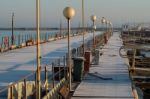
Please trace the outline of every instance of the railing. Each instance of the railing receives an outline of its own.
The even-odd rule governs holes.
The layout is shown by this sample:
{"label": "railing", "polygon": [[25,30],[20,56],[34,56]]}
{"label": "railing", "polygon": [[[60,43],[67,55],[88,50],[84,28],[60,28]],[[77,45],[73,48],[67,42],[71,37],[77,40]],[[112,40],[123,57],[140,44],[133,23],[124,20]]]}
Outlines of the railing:
{"label": "railing", "polygon": [[[22,34],[14,35],[14,44],[11,44],[12,36],[2,36],[0,39],[0,52],[4,52],[12,49],[19,48],[27,46],[35,45],[36,44],[36,40],[37,36],[36,38],[36,33],[29,33],[27,34]],[[61,39],[65,38],[67,34],[66,33],[65,31],[64,34],[63,32],[60,36],[60,33],[55,33],[55,35],[51,33],[41,33],[40,37],[41,41],[41,43],[43,43],[53,41],[59,39]],[[81,35],[79,34],[81,33],[76,32],[72,32],[71,36]]]}
{"label": "railing", "polygon": [[[34,99],[35,98],[36,86],[35,87],[36,83],[36,72],[34,72],[32,73],[13,83],[4,88],[0,89],[0,98],[17,99],[19,99],[24,98],[22,99],[32,98]],[[55,84],[57,84],[60,79],[65,77],[66,69],[66,57],[61,58],[57,59],[51,64],[53,65],[47,65],[41,68],[41,95],[43,96],[53,88],[54,88]],[[59,68],[57,72],[53,70],[55,69],[53,68],[55,68],[57,67]],[[58,81],[55,80],[56,76],[58,76]],[[64,77],[62,77],[62,70],[64,73]],[[64,68],[61,68],[62,67]]]}
{"label": "railing", "polygon": [[[27,95],[27,84],[28,78],[30,81],[34,81],[30,79],[35,79],[35,72],[32,73],[24,77],[18,81],[17,81],[14,83],[13,83],[2,89],[0,89],[0,96],[1,98],[5,97],[6,98],[7,97],[9,99],[14,99],[16,97],[24,97],[26,99]],[[25,94],[22,96],[19,95],[23,92]],[[31,83],[35,85],[35,82],[33,82]],[[22,87],[23,90],[20,90],[21,87]],[[20,86],[21,84],[22,86]],[[18,91],[20,92],[17,92]]]}

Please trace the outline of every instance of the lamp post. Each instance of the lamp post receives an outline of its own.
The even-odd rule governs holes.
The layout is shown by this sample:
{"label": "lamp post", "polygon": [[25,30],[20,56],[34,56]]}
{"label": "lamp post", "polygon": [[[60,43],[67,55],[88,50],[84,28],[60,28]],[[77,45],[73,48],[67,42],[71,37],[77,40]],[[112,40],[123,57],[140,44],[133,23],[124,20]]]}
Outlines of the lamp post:
{"label": "lamp post", "polygon": [[106,24],[106,20],[105,17],[102,17],[101,22],[102,24]]}
{"label": "lamp post", "polygon": [[93,32],[93,46],[95,50],[95,32],[96,26],[95,25],[96,17],[97,16],[93,15],[92,14],[91,19],[93,23],[93,28],[92,26]]}
{"label": "lamp post", "polygon": [[105,16],[104,18],[103,16],[101,20],[102,24],[106,24],[106,31],[104,33],[104,43],[107,44],[108,38],[108,32],[107,34],[108,30],[107,32],[108,27],[107,26],[109,22],[110,21],[106,20]]}
{"label": "lamp post", "polygon": [[106,29],[108,33],[109,31],[109,20],[106,20]]}
{"label": "lamp post", "polygon": [[84,41],[84,0],[82,0],[82,28],[83,32],[82,30],[83,34],[83,57],[84,55],[85,50]]}
{"label": "lamp post", "polygon": [[11,44],[14,45],[14,13],[12,13],[12,33],[11,40]]}
{"label": "lamp post", "polygon": [[110,30],[112,36],[113,33],[113,29],[112,22],[109,22],[110,26]]}
{"label": "lamp post", "polygon": [[60,34],[59,36],[61,39],[62,35],[62,20],[60,18],[60,31],[59,35]]}
{"label": "lamp post", "polygon": [[108,32],[109,36],[112,35],[112,24],[110,20],[107,21],[108,27]]}
{"label": "lamp post", "polygon": [[71,18],[75,15],[75,10],[71,7],[66,7],[63,11],[64,17],[67,19],[68,23],[68,60],[69,74],[69,89],[71,92],[71,77],[72,79],[71,74],[71,57],[70,48],[71,50],[70,45],[70,22]]}
{"label": "lamp post", "polygon": [[36,99],[40,99],[41,95],[40,96],[41,92],[40,88],[41,90],[40,85],[40,0],[36,0],[36,25],[37,39],[37,48],[36,46],[37,50],[37,69],[36,82]]}

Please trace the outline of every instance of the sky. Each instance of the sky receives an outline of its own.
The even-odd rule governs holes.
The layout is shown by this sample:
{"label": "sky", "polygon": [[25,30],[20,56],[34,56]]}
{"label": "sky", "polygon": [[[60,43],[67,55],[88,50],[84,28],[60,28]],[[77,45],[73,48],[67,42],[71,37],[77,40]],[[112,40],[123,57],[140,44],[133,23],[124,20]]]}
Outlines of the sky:
{"label": "sky", "polygon": [[[115,25],[113,26],[118,26],[125,23],[130,23],[145,22],[150,23],[150,12],[149,14],[150,6],[150,0],[84,0],[85,12],[85,25],[91,26],[92,22],[90,19],[91,15],[95,15],[97,16],[97,20],[96,21],[97,27],[101,26],[101,18],[104,17],[109,20]],[[11,18],[13,11],[15,15],[14,23],[16,28],[17,27],[35,27],[35,22],[36,0],[0,0],[0,27],[4,27],[8,28],[11,27]],[[60,21],[61,20],[64,27],[66,27],[67,23],[67,22],[63,15],[63,9],[68,6],[70,6],[74,8],[76,12],[75,16],[71,19],[71,26],[74,27],[79,27],[80,24],[81,26],[81,4],[82,0],[40,0],[41,8],[41,27],[59,27]]]}

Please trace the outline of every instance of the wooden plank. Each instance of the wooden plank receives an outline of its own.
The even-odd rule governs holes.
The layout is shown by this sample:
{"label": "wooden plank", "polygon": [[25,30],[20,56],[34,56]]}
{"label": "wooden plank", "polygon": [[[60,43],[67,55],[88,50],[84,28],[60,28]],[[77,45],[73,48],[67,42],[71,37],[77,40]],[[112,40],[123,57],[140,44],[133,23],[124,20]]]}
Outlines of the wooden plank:
{"label": "wooden plank", "polygon": [[68,97],[69,93],[69,88],[65,85],[60,89],[59,93],[60,91],[60,93],[63,97],[65,99]]}

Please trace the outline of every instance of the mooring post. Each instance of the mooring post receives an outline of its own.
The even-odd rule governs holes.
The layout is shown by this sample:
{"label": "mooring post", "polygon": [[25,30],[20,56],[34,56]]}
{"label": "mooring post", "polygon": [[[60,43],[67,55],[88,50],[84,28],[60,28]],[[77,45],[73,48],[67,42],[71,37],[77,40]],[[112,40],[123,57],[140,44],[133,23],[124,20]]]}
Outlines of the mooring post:
{"label": "mooring post", "polygon": [[135,68],[135,59],[136,53],[136,49],[133,49],[133,54],[132,67],[131,68],[134,74]]}

